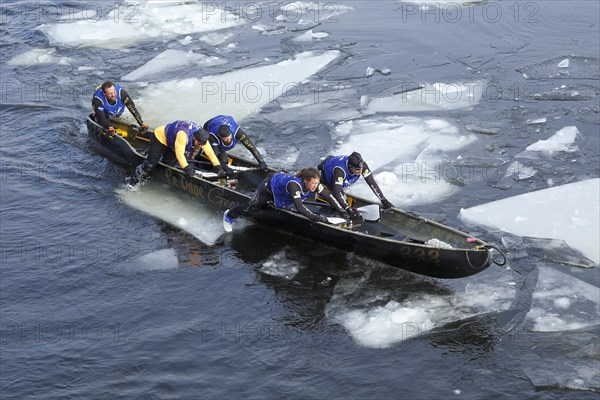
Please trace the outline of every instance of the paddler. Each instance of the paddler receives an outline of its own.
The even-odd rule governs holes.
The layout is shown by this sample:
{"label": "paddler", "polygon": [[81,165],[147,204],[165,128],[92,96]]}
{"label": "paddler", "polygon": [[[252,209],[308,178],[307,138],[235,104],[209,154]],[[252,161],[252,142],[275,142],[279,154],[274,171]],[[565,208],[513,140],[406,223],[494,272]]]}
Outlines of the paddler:
{"label": "paddler", "polygon": [[343,209],[331,195],[328,189],[321,184],[319,171],[313,167],[302,169],[294,175],[285,173],[281,173],[269,174],[264,180],[260,182],[253,196],[247,205],[241,205],[230,210],[224,211],[223,221],[224,229],[228,232],[232,232],[232,225],[240,215],[249,217],[260,209],[266,206],[270,202],[279,208],[291,209],[293,207],[301,214],[312,221],[328,223],[328,219],[322,215],[313,213],[302,203],[314,193],[318,193],[323,198],[335,209],[340,213],[344,213]]}
{"label": "paddler", "polygon": [[103,84],[96,87],[92,100],[93,113],[92,114],[96,122],[103,127],[107,129],[109,136],[114,136],[115,128],[111,125],[110,118],[122,116],[126,107],[136,120],[141,129],[147,129],[148,125],[144,123],[141,116],[132,100],[124,88],[119,85],[107,80]]}
{"label": "paddler", "polygon": [[366,182],[377,197],[381,201],[383,209],[387,211],[394,207],[392,203],[386,199],[374,178],[367,164],[358,152],[354,152],[347,156],[329,156],[318,165],[318,168],[321,172],[321,183],[331,190],[333,196],[337,201],[352,218],[357,218],[359,214],[346,203],[344,189],[355,183],[362,175]]}
{"label": "paddler", "polygon": [[178,163],[185,173],[188,178],[194,177],[194,170],[187,160],[192,159],[199,153],[201,148],[217,172],[219,177],[225,177],[226,173],[216,157],[208,140],[209,133],[192,121],[178,120],[164,126],[157,127],[150,136],[150,142],[146,158],[135,170],[133,175],[129,179],[129,185],[130,189],[135,190],[138,183],[147,179],[150,173],[163,157],[163,161],[169,164],[173,164]]}
{"label": "paddler", "polygon": [[232,150],[239,141],[249,150],[257,161],[261,171],[267,171],[268,167],[260,153],[254,145],[247,134],[239,125],[232,116],[226,115],[217,115],[206,122],[203,127],[210,133],[209,140],[214,152],[223,166],[227,166],[228,162],[228,158],[227,151]]}

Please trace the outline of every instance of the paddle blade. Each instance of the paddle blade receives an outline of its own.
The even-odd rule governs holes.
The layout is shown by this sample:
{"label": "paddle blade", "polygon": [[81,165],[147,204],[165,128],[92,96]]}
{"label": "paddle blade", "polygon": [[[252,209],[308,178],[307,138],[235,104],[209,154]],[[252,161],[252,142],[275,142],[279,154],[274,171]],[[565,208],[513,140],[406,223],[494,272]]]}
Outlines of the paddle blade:
{"label": "paddle blade", "polygon": [[339,225],[343,224],[347,222],[344,218],[334,217],[327,217],[329,223],[335,225]]}
{"label": "paddle blade", "polygon": [[361,215],[365,221],[375,222],[379,220],[381,216],[380,213],[380,209],[379,205],[375,204],[371,204],[373,205],[362,206],[364,207],[357,208],[357,210]]}

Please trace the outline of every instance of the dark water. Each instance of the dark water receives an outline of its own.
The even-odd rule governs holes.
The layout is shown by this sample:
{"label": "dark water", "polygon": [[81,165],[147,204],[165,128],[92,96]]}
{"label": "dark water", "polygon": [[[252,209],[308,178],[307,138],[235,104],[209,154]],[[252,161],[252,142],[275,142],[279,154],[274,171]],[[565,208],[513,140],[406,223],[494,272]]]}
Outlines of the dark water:
{"label": "dark water", "polygon": [[[579,399],[594,397],[599,389],[597,304],[579,312],[589,317],[591,328],[541,333],[523,326],[542,269],[554,269],[599,287],[598,268],[583,270],[543,261],[531,255],[509,257],[510,271],[494,267],[472,279],[442,282],[420,277],[277,231],[253,225],[210,246],[191,235],[122,204],[114,192],[130,171],[100,155],[88,141],[83,122],[94,86],[105,78],[77,66],[93,64],[110,76],[120,77],[167,48],[168,40],[143,41],[128,50],[57,47],[57,55],[70,58],[70,62],[11,67],[7,61],[29,49],[53,47],[37,26],[57,21],[40,11],[54,4],[83,9],[90,4],[65,2],[47,3],[3,2],[1,6],[1,227],[1,397],[6,399],[103,398],[274,398],[512,398]],[[464,226],[457,218],[459,209],[547,187],[549,177],[556,185],[599,177],[598,67],[574,66],[572,76],[548,78],[546,61],[571,55],[599,59],[599,4],[593,1],[489,2],[468,7],[460,17],[449,4],[427,14],[397,1],[344,2],[355,9],[318,28],[331,34],[326,41],[303,43],[290,42],[296,24],[280,23],[288,30],[280,35],[261,35],[248,24],[232,30],[239,45],[228,56],[229,64],[204,70],[207,75],[271,58],[284,59],[302,50],[341,49],[348,55],[317,76],[325,82],[343,82],[361,95],[377,96],[424,82],[486,79],[491,90],[473,110],[443,111],[418,114],[446,119],[463,129],[469,124],[502,129],[502,135],[480,135],[468,155],[475,165],[495,160],[508,165],[526,146],[572,124],[580,130],[579,153],[537,161],[538,175],[528,180],[494,183],[481,178],[467,180],[459,193],[436,203],[414,207],[416,212],[445,216],[447,224],[479,234],[484,240],[499,243],[503,232],[487,232]],[[493,285],[503,279],[515,282],[506,308],[486,308],[425,333],[378,349],[358,344],[339,320],[339,307],[359,308],[419,294],[433,300],[466,292],[470,284]],[[271,131],[260,135],[259,142],[273,159],[291,145],[301,148],[300,159],[308,163],[319,160],[318,150],[332,145],[321,123],[306,119],[284,124],[306,134],[292,137]],[[576,100],[556,99],[536,100],[533,95],[548,92],[564,84],[588,95]],[[391,69],[393,74],[364,77],[367,66]],[[247,122],[251,127],[269,127],[260,115]],[[549,121],[543,125],[525,125],[526,120],[544,117]],[[152,254],[152,268],[139,259]],[[101,10],[110,10],[109,3],[93,3]],[[528,79],[515,70],[527,67]],[[268,143],[269,132],[279,140]],[[135,95],[136,83],[128,86]]]}

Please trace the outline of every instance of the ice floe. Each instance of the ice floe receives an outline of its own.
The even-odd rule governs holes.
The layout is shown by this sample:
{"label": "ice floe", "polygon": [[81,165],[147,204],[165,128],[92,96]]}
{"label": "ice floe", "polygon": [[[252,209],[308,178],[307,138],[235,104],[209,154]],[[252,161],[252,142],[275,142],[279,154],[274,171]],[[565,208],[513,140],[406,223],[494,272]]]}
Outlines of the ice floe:
{"label": "ice floe", "polygon": [[259,271],[264,274],[271,276],[283,278],[290,280],[300,271],[300,264],[297,260],[289,259],[286,255],[285,249],[271,256],[260,265]]}
{"label": "ice floe", "polygon": [[518,161],[515,161],[508,167],[504,177],[511,177],[515,180],[518,181],[530,179],[539,172],[534,168],[523,164]]}
{"label": "ice floe", "polygon": [[524,236],[564,240],[571,247],[578,250],[597,265],[600,261],[600,252],[598,244],[600,240],[600,178],[596,178],[532,192],[461,210],[460,217],[465,223],[487,226],[520,236]]}
{"label": "ice floe", "polygon": [[365,114],[389,112],[408,112],[442,110],[448,110],[469,109],[477,105],[482,96],[486,84],[482,81],[476,81],[474,82],[466,82],[425,84],[420,88],[385,97],[371,99],[363,110]]}
{"label": "ice floe", "polygon": [[599,58],[578,56],[557,57],[534,64],[518,68],[517,71],[523,75],[525,79],[535,80],[540,79],[593,79],[597,80],[600,79],[600,62]]}
{"label": "ice floe", "polygon": [[[388,199],[400,207],[435,202],[454,193],[458,188],[447,179],[450,175],[454,178],[461,173],[451,163],[448,153],[460,150],[475,142],[477,138],[472,134],[461,133],[456,126],[443,119],[389,116],[343,122],[337,125],[332,136],[340,145],[331,150],[326,154],[349,154],[353,151],[359,151],[372,170],[379,185]],[[377,200],[368,186],[362,179],[349,188],[348,192],[362,197]]]}
{"label": "ice floe", "polygon": [[532,304],[524,322],[527,330],[538,332],[567,331],[598,325],[600,318],[600,288],[563,273],[552,268],[540,268],[537,285],[533,293]]}
{"label": "ice floe", "polygon": [[184,51],[168,49],[158,55],[140,67],[122,77],[123,81],[134,81],[142,79],[167,71],[169,72],[181,68],[192,66],[211,66],[224,64],[228,61],[215,56],[208,56],[203,54],[195,53],[191,51]]}
{"label": "ice floe", "polygon": [[308,30],[308,31],[301,35],[292,39],[293,41],[300,42],[309,42],[315,39],[320,40],[325,38],[330,35],[329,34],[325,32],[313,32],[313,30]]}
{"label": "ice floe", "polygon": [[88,46],[114,48],[128,47],[140,41],[159,38],[164,39],[174,38],[178,36],[184,37],[191,34],[218,30],[236,26],[246,23],[243,19],[211,3],[175,4],[162,4],[154,2],[148,2],[128,13],[118,6],[104,17],[92,20],[80,20],[73,22],[41,25],[39,29],[47,36],[52,44],[76,47],[81,46]]}
{"label": "ice floe", "polygon": [[117,264],[111,268],[111,273],[117,275],[122,275],[126,276],[151,272],[163,271],[177,269],[179,266],[179,262],[174,249],[170,248],[156,251],[142,255],[133,259],[128,259]]}
{"label": "ice floe", "polygon": [[[433,287],[422,291],[411,289],[402,290],[403,284],[409,286],[410,282],[396,282],[399,289],[399,294],[393,290],[380,288],[368,278],[361,280],[352,279],[338,282],[335,288],[334,294],[325,312],[329,318],[343,326],[360,346],[375,348],[386,348],[396,343],[422,335],[450,323],[495,311],[508,309],[515,294],[515,289],[508,277],[504,276],[491,284],[487,283],[471,282],[462,290],[454,292]],[[388,281],[389,286],[394,282]]]}
{"label": "ice floe", "polygon": [[130,206],[191,234],[207,245],[212,245],[223,235],[222,215],[203,205],[199,202],[174,191],[165,184],[148,181],[142,185],[140,191],[132,192],[125,188],[116,189],[117,196],[121,201]]}
{"label": "ice floe", "polygon": [[71,65],[72,61],[69,57],[60,56],[56,54],[56,48],[36,48],[20,54],[7,61],[5,64],[15,66],[31,66],[43,64],[50,64]]}
{"label": "ice floe", "polygon": [[579,132],[575,126],[568,126],[561,129],[549,138],[544,140],[541,140],[526,147],[526,151],[531,152],[540,152],[551,155],[557,152],[575,152],[579,148],[575,145],[575,141]]}
{"label": "ice floe", "polygon": [[[188,119],[202,124],[207,120],[217,114],[233,115],[239,121],[259,111],[261,107],[275,100],[306,80],[311,76],[325,67],[339,56],[339,51],[334,50],[319,54],[304,52],[291,59],[285,60],[275,64],[237,70],[223,74],[153,83],[142,89],[136,103],[151,125],[161,125],[177,119]],[[177,101],[165,102],[164,98],[185,99],[184,102]]]}

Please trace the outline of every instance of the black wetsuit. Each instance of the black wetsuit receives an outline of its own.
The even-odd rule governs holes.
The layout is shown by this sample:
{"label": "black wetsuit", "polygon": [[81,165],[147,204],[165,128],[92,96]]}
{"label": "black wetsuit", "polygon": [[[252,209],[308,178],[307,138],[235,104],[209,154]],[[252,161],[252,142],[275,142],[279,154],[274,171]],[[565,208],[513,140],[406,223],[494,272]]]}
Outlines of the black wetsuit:
{"label": "black wetsuit", "polygon": [[[253,143],[248,136],[232,117],[221,115],[208,120],[203,127],[210,132],[209,142],[210,142],[214,152],[223,166],[228,164],[228,158],[227,151],[228,151],[234,148],[238,141],[242,143],[252,154],[258,163],[264,163],[264,160]],[[218,133],[219,128],[222,124],[229,126],[233,136],[231,143],[227,145],[222,141]]]}
{"label": "black wetsuit", "polygon": [[[93,97],[92,102],[94,113],[95,121],[99,124],[105,128],[111,127],[110,119],[109,121],[110,116],[103,110],[98,108],[103,108],[103,104],[101,100],[96,97]],[[140,126],[144,123],[140,114],[137,110],[133,101],[128,94],[125,89],[121,88],[120,91],[120,98],[121,100],[136,120]]]}
{"label": "black wetsuit", "polygon": [[[353,184],[359,178],[356,175],[352,176],[344,162],[338,164],[327,162],[335,156],[329,156],[319,164],[317,168],[321,171],[321,183],[331,190],[333,196],[344,209],[350,208],[344,197],[344,188]],[[361,174],[370,188],[384,206],[391,205],[382,192],[375,180],[366,162],[363,162],[363,166],[360,174]]]}
{"label": "black wetsuit", "polygon": [[[273,190],[271,186],[271,182],[275,174],[270,174],[263,180],[259,184],[253,196],[248,204],[236,207],[227,213],[230,218],[234,219],[241,215],[249,217],[260,209],[270,203],[274,203],[274,199]],[[324,217],[311,211],[304,205],[301,197],[296,194],[299,192],[307,192],[308,189],[302,187],[298,182],[291,180],[286,185],[285,190],[289,198],[293,200],[293,204],[297,211],[312,221],[322,220]],[[343,212],[342,208],[331,195],[330,191],[322,185],[320,183],[315,192],[330,203],[338,212]]]}

